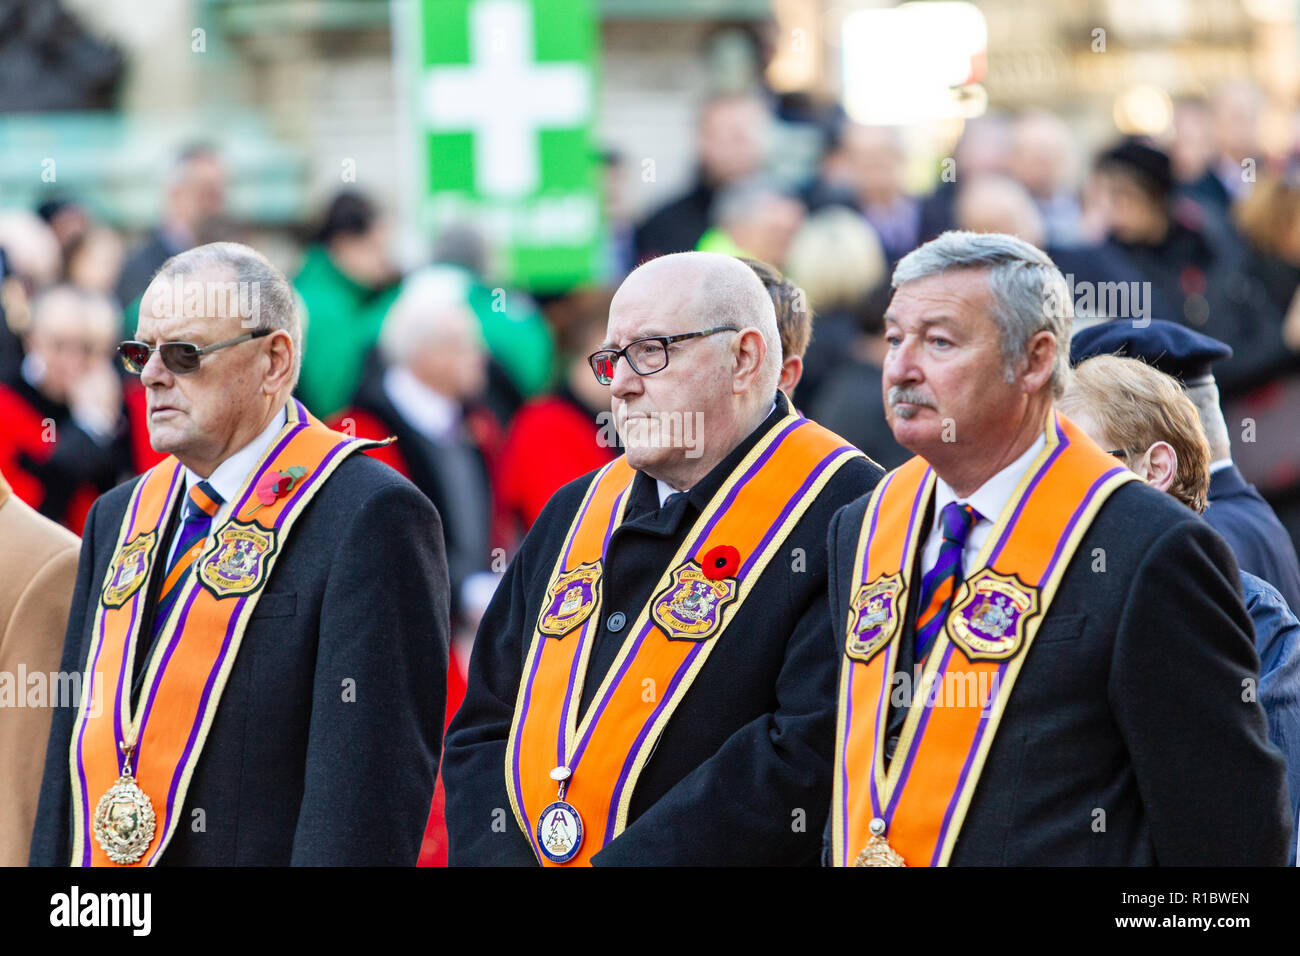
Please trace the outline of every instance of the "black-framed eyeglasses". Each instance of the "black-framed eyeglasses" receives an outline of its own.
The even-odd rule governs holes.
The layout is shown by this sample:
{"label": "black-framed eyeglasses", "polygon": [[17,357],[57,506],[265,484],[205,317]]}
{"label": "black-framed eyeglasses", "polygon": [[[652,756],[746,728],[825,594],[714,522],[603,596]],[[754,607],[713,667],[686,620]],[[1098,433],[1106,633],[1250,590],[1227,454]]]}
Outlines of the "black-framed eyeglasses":
{"label": "black-framed eyeglasses", "polygon": [[1107,451],[1110,455],[1120,459],[1124,460],[1138,453],[1127,450],[1113,450]]}
{"label": "black-framed eyeglasses", "polygon": [[117,351],[125,368],[130,372],[138,375],[142,373],[153,352],[158,351],[164,365],[173,374],[182,375],[197,372],[202,357],[215,351],[271,334],[275,329],[258,329],[235,338],[205,346],[182,342],[166,342],[154,347],[138,341],[125,341],[119,345]]}
{"label": "black-framed eyeglasses", "polygon": [[604,385],[612,384],[618,357],[625,357],[633,371],[639,375],[649,375],[663,370],[668,365],[668,346],[674,343],[727,331],[740,331],[737,327],[728,326],[668,336],[653,336],[636,340],[621,349],[602,349],[589,355],[589,363],[598,381]]}

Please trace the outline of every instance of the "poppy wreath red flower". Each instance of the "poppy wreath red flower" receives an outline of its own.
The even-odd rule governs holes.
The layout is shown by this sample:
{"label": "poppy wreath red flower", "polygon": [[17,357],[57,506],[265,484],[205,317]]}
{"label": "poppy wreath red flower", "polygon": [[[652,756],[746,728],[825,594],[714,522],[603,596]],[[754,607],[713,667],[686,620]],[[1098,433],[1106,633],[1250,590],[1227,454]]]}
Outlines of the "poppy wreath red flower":
{"label": "poppy wreath red flower", "polygon": [[272,505],[279,499],[289,494],[298,481],[306,475],[306,469],[300,466],[293,466],[282,472],[271,470],[267,471],[258,482],[255,488],[255,493],[259,501],[258,505],[249,512],[249,515],[264,506]]}
{"label": "poppy wreath red flower", "polygon": [[735,576],[739,566],[740,557],[738,551],[734,546],[726,545],[718,545],[708,551],[703,557],[701,564],[703,572],[709,580],[718,580]]}

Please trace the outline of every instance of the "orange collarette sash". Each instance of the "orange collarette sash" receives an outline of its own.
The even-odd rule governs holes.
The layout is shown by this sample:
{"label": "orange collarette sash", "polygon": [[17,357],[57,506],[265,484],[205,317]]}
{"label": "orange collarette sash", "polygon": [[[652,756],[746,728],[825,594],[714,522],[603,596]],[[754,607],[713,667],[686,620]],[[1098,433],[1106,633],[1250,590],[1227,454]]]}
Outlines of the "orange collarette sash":
{"label": "orange collarette sash", "polygon": [[1054,412],[1045,429],[1046,443],[1008,502],[954,598],[948,619],[929,653],[893,758],[885,770],[883,755],[889,703],[900,641],[912,639],[904,625],[917,549],[925,538],[924,517],[934,492],[935,475],[922,458],[915,457],[886,476],[875,489],[864,515],[851,583],[853,588],[840,678],[832,823],[833,865],[947,865],[1013,686],[1070,560],[1099,508],[1115,489],[1137,477],[1094,444],[1067,418]]}
{"label": "orange collarette sash", "polygon": [[[172,514],[184,497],[184,467],[171,456],[147,472],[134,488],[102,587],[85,669],[82,697],[69,752],[74,829],[73,866],[120,865],[109,857],[96,830],[109,830],[110,845],[126,857],[140,853],[132,865],[155,865],[178,826],[186,792],[250,618],[295,522],[335,469],[349,455],[377,443],[352,439],[321,424],[296,400],[289,401],[285,425],[236,495],[229,519],[216,528],[173,606],[149,661],[137,708],[132,714],[130,688],[152,571],[167,564],[163,537]],[[115,785],[125,768],[119,742],[130,738],[134,726],[136,745],[132,765],[135,786],[147,796],[147,805],[123,796]],[[285,473],[298,476],[287,494],[267,506],[254,494],[259,482],[270,469]]]}
{"label": "orange collarette sash", "polygon": [[[712,650],[795,525],[838,469],[861,453],[834,434],[808,420],[789,415],[774,424],[730,474],[691,529],[632,626],[580,724],[576,718],[593,639],[600,620],[602,568],[609,538],[623,518],[635,473],[622,457],[601,469],[594,478],[560,549],[523,671],[505,761],[507,787],[516,819],[543,865],[555,865],[539,843],[536,823],[557,793],[556,768],[568,768],[562,798],[581,814],[580,849],[564,863],[581,866],[625,829],[633,790],[656,742]],[[573,852],[573,833],[548,836],[562,842],[546,848],[563,856]]]}

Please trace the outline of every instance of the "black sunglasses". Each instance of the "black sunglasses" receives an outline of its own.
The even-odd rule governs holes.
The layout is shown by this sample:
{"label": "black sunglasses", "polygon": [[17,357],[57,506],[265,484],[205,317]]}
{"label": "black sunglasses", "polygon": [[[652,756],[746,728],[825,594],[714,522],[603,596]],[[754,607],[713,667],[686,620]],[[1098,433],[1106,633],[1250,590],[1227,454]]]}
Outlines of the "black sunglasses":
{"label": "black sunglasses", "polygon": [[618,358],[625,357],[633,371],[639,375],[649,375],[663,370],[668,365],[668,346],[674,343],[727,331],[741,331],[734,327],[716,327],[706,330],[669,336],[655,336],[635,340],[622,349],[602,349],[589,355],[589,363],[598,381],[604,385],[610,385],[613,379]]}
{"label": "black sunglasses", "polygon": [[181,375],[193,373],[198,369],[202,356],[218,350],[271,334],[275,329],[259,329],[229,340],[201,347],[186,342],[169,342],[153,347],[138,341],[125,341],[119,345],[117,351],[125,368],[130,372],[138,375],[142,373],[152,353],[158,351],[165,367],[174,374]]}

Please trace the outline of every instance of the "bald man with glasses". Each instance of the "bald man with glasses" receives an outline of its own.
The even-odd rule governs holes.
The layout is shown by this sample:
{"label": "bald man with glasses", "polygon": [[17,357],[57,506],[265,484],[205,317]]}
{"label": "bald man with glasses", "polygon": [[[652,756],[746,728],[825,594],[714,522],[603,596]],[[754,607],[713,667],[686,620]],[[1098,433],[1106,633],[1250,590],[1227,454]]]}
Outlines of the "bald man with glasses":
{"label": "bald man with glasses", "polygon": [[465,701],[449,728],[444,773],[451,865],[814,865],[829,798],[836,655],[826,598],[826,530],[834,510],[874,486],[882,471],[836,435],[794,413],[778,388],[782,353],[772,301],[753,271],[733,257],[694,251],[655,259],[632,272],[613,298],[605,341],[589,360],[597,380],[606,385],[624,454],[607,466],[569,483],[552,497],[505,574],[476,634]]}
{"label": "bald man with glasses", "polygon": [[326,428],[292,396],[300,365],[301,335],[292,291],[280,272],[255,250],[229,242],[193,248],[165,262],[143,297],[136,341],[122,343],[117,353],[146,391],[150,442],[164,461],[98,499],[87,519],[61,670],[82,675],[81,703],[55,712],[30,858],[33,865],[415,865],[431,801],[440,751],[448,654],[448,582],[439,516],[428,500],[404,478],[361,452],[375,445]]}

